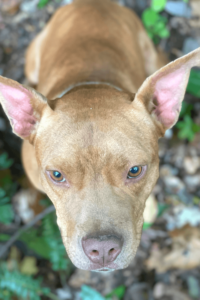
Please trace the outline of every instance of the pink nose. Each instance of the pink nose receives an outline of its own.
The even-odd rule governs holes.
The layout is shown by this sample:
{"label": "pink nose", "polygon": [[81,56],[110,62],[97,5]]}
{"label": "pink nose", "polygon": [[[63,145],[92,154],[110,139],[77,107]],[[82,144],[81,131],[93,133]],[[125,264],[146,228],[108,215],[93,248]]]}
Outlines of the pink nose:
{"label": "pink nose", "polygon": [[123,243],[122,239],[119,237],[115,235],[99,235],[99,236],[84,238],[82,239],[82,243],[83,249],[86,255],[93,263],[97,263],[101,265],[101,266],[105,266],[114,261],[121,251]]}

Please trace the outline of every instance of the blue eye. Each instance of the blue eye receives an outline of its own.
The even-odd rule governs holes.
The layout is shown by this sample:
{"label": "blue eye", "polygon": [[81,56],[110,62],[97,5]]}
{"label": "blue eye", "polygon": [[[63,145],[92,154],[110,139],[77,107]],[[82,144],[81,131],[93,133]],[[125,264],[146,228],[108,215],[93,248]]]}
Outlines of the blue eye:
{"label": "blue eye", "polygon": [[65,182],[66,181],[64,177],[60,172],[56,171],[49,171],[50,173],[51,178],[56,182]]}
{"label": "blue eye", "polygon": [[61,174],[61,173],[57,171],[53,171],[53,176],[54,176],[59,179],[62,175]]}
{"label": "blue eye", "polygon": [[139,176],[141,174],[142,170],[142,166],[135,166],[131,168],[128,173],[127,178],[135,178]]}

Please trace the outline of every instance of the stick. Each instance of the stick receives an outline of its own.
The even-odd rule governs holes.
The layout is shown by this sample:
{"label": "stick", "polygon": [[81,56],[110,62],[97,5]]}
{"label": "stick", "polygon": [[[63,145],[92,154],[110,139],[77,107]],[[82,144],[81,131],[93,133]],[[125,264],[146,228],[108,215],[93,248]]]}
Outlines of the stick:
{"label": "stick", "polygon": [[26,224],[13,235],[0,249],[0,258],[4,255],[9,248],[18,238],[21,234],[27,230],[35,225],[36,223],[47,215],[54,211],[55,209],[53,205],[52,205],[48,207],[45,210],[39,214],[32,220],[28,223]]}

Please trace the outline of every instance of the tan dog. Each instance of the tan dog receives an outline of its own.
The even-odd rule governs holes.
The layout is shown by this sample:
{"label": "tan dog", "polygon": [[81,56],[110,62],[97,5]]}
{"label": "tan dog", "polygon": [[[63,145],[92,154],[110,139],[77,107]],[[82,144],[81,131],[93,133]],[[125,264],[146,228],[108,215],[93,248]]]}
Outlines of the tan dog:
{"label": "tan dog", "polygon": [[191,67],[200,65],[200,48],[193,52],[169,64],[156,72],[163,65],[140,21],[132,11],[107,0],[78,0],[72,4],[59,9],[45,28],[36,38],[29,47],[26,59],[26,75],[31,82],[37,85],[37,91],[6,78],[0,77],[0,100],[13,128],[13,132],[25,140],[22,151],[24,167],[28,176],[36,188],[46,193],[55,205],[58,223],[67,252],[72,261],[79,269],[100,271],[110,271],[127,267],[133,258],[139,245],[143,222],[143,213],[146,201],[159,177],[158,139],[163,136],[166,130],[177,122]]}

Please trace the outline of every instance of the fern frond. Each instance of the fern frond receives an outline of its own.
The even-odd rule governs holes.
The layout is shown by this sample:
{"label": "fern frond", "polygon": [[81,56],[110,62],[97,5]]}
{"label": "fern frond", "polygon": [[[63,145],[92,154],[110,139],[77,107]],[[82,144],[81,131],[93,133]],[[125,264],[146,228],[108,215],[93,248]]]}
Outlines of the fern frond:
{"label": "fern frond", "polygon": [[53,270],[57,271],[58,270],[66,270],[70,265],[70,261],[68,257],[64,246],[62,240],[60,233],[60,232],[56,223],[56,216],[55,212],[53,213],[48,215],[43,219],[42,224],[42,234],[44,238],[50,249],[49,256],[50,262],[51,260]]}
{"label": "fern frond", "polygon": [[41,300],[40,295],[44,294],[45,292],[45,295],[47,291],[46,287],[45,289],[41,287],[41,279],[34,279],[30,276],[22,274],[17,270],[11,271],[10,271],[4,266],[1,271],[0,274],[1,279],[0,282],[0,290],[3,295],[5,295],[5,291],[8,291],[8,295],[14,294],[21,297],[22,299],[37,300]]}
{"label": "fern frond", "polygon": [[41,284],[42,278],[36,279],[32,278],[31,276],[25,275],[21,273],[16,269],[12,271],[8,270],[7,265],[5,262],[0,262],[0,300],[12,300],[14,295],[18,295],[20,299],[33,300],[41,300],[41,296],[43,295],[48,296],[49,299],[55,300],[59,300],[57,296],[52,293],[51,292],[49,288],[45,287],[41,287]]}

